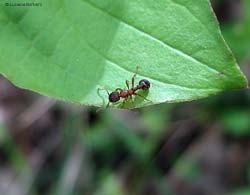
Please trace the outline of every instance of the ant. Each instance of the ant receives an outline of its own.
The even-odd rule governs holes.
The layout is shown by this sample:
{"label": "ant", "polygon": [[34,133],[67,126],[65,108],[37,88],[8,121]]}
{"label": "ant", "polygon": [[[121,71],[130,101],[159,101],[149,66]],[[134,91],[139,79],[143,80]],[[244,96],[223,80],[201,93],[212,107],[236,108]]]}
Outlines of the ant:
{"label": "ant", "polygon": [[[132,88],[129,87],[129,82],[127,79],[126,82],[127,90],[123,90],[125,89],[118,88],[114,91],[110,93],[105,89],[102,90],[106,90],[107,93],[109,98],[109,101],[106,107],[107,109],[109,106],[110,102],[112,103],[116,102],[120,100],[120,98],[124,98],[123,102],[121,107],[123,108],[125,104],[129,97],[134,107],[134,101],[132,97],[133,95],[138,96],[148,101],[152,102],[153,101],[149,100],[140,94],[136,93],[136,91],[141,89],[142,90],[148,90],[150,87],[150,83],[148,80],[144,79],[140,80],[138,85],[136,86],[134,86],[134,84],[135,78],[138,72],[138,65],[136,68],[136,71],[132,78]],[[98,90],[100,90],[99,88]]]}

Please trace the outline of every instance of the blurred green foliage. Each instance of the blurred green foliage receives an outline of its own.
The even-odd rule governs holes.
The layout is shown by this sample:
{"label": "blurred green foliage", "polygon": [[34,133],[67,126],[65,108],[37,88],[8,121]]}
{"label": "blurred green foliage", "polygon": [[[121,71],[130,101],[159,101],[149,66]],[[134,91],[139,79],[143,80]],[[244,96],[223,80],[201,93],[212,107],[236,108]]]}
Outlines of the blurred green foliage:
{"label": "blurred green foliage", "polygon": [[232,195],[250,195],[250,190],[248,189],[240,189],[242,190],[237,190],[236,192],[229,194]]}
{"label": "blurred green foliage", "polygon": [[241,109],[233,108],[233,109],[225,111],[220,117],[220,121],[224,128],[224,132],[235,136],[239,136],[250,135],[250,110],[246,109]]}
{"label": "blurred green foliage", "polygon": [[26,161],[24,156],[23,156],[22,152],[19,148],[17,144],[13,138],[9,133],[7,128],[3,125],[1,126],[0,127],[0,146],[2,147],[9,159],[10,163],[15,170],[15,171],[20,172],[24,169],[27,169],[28,167],[27,161]]}
{"label": "blurred green foliage", "polygon": [[242,15],[240,20],[232,21],[232,20],[222,25],[222,32],[224,37],[232,50],[236,57],[239,61],[246,59],[250,60],[250,1],[248,0],[243,0],[242,3]]}
{"label": "blurred green foliage", "polygon": [[124,195],[124,189],[123,191],[122,186],[119,182],[118,178],[116,178],[116,176],[109,172],[102,177],[100,181],[100,187],[99,185],[98,190],[93,194],[96,195]]}
{"label": "blurred green foliage", "polygon": [[1,123],[0,124],[0,144],[5,140],[6,134],[5,126]]}

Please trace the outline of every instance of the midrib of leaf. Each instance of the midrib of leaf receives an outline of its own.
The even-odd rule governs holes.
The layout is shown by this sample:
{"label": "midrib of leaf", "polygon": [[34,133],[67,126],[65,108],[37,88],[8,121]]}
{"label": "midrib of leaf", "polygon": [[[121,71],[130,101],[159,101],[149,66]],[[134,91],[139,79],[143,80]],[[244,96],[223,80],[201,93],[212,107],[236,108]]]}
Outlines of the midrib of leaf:
{"label": "midrib of leaf", "polygon": [[[103,53],[101,52],[93,46],[90,42],[86,40],[79,30],[75,27],[76,31],[81,34],[84,40],[93,51],[101,57],[107,62],[118,68],[122,69],[128,72],[129,73],[134,74],[134,72],[128,69],[123,66],[119,65],[118,63],[111,59]],[[191,87],[183,86],[178,84],[178,85],[173,83],[162,81],[160,78],[156,79],[152,77],[147,76],[141,73],[137,73],[137,75],[139,75],[145,78],[145,79],[149,79],[153,81],[153,80],[160,83],[169,85],[170,86],[175,86],[179,87],[183,89],[190,90],[206,90],[209,88],[203,88]],[[219,89],[214,87],[209,89]],[[111,91],[114,89],[106,88]]]}

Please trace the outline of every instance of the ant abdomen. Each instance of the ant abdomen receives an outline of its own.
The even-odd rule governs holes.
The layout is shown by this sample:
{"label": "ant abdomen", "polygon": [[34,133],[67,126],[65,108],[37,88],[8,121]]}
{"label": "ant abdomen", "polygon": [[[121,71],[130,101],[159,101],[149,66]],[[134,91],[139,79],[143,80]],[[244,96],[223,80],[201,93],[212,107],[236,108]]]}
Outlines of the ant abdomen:
{"label": "ant abdomen", "polygon": [[139,81],[139,86],[140,86],[142,90],[148,90],[150,87],[150,82],[148,80],[144,79],[143,79]]}

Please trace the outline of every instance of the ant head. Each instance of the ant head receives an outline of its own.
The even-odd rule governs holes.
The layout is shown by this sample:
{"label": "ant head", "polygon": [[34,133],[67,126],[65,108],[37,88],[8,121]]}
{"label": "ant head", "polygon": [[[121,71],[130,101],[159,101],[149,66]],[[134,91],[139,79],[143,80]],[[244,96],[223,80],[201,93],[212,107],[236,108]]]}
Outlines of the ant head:
{"label": "ant head", "polygon": [[120,100],[119,92],[116,91],[109,94],[109,101],[112,102],[116,102]]}
{"label": "ant head", "polygon": [[144,79],[139,81],[139,85],[141,86],[141,89],[146,90],[148,90],[150,87],[150,82],[148,80]]}

